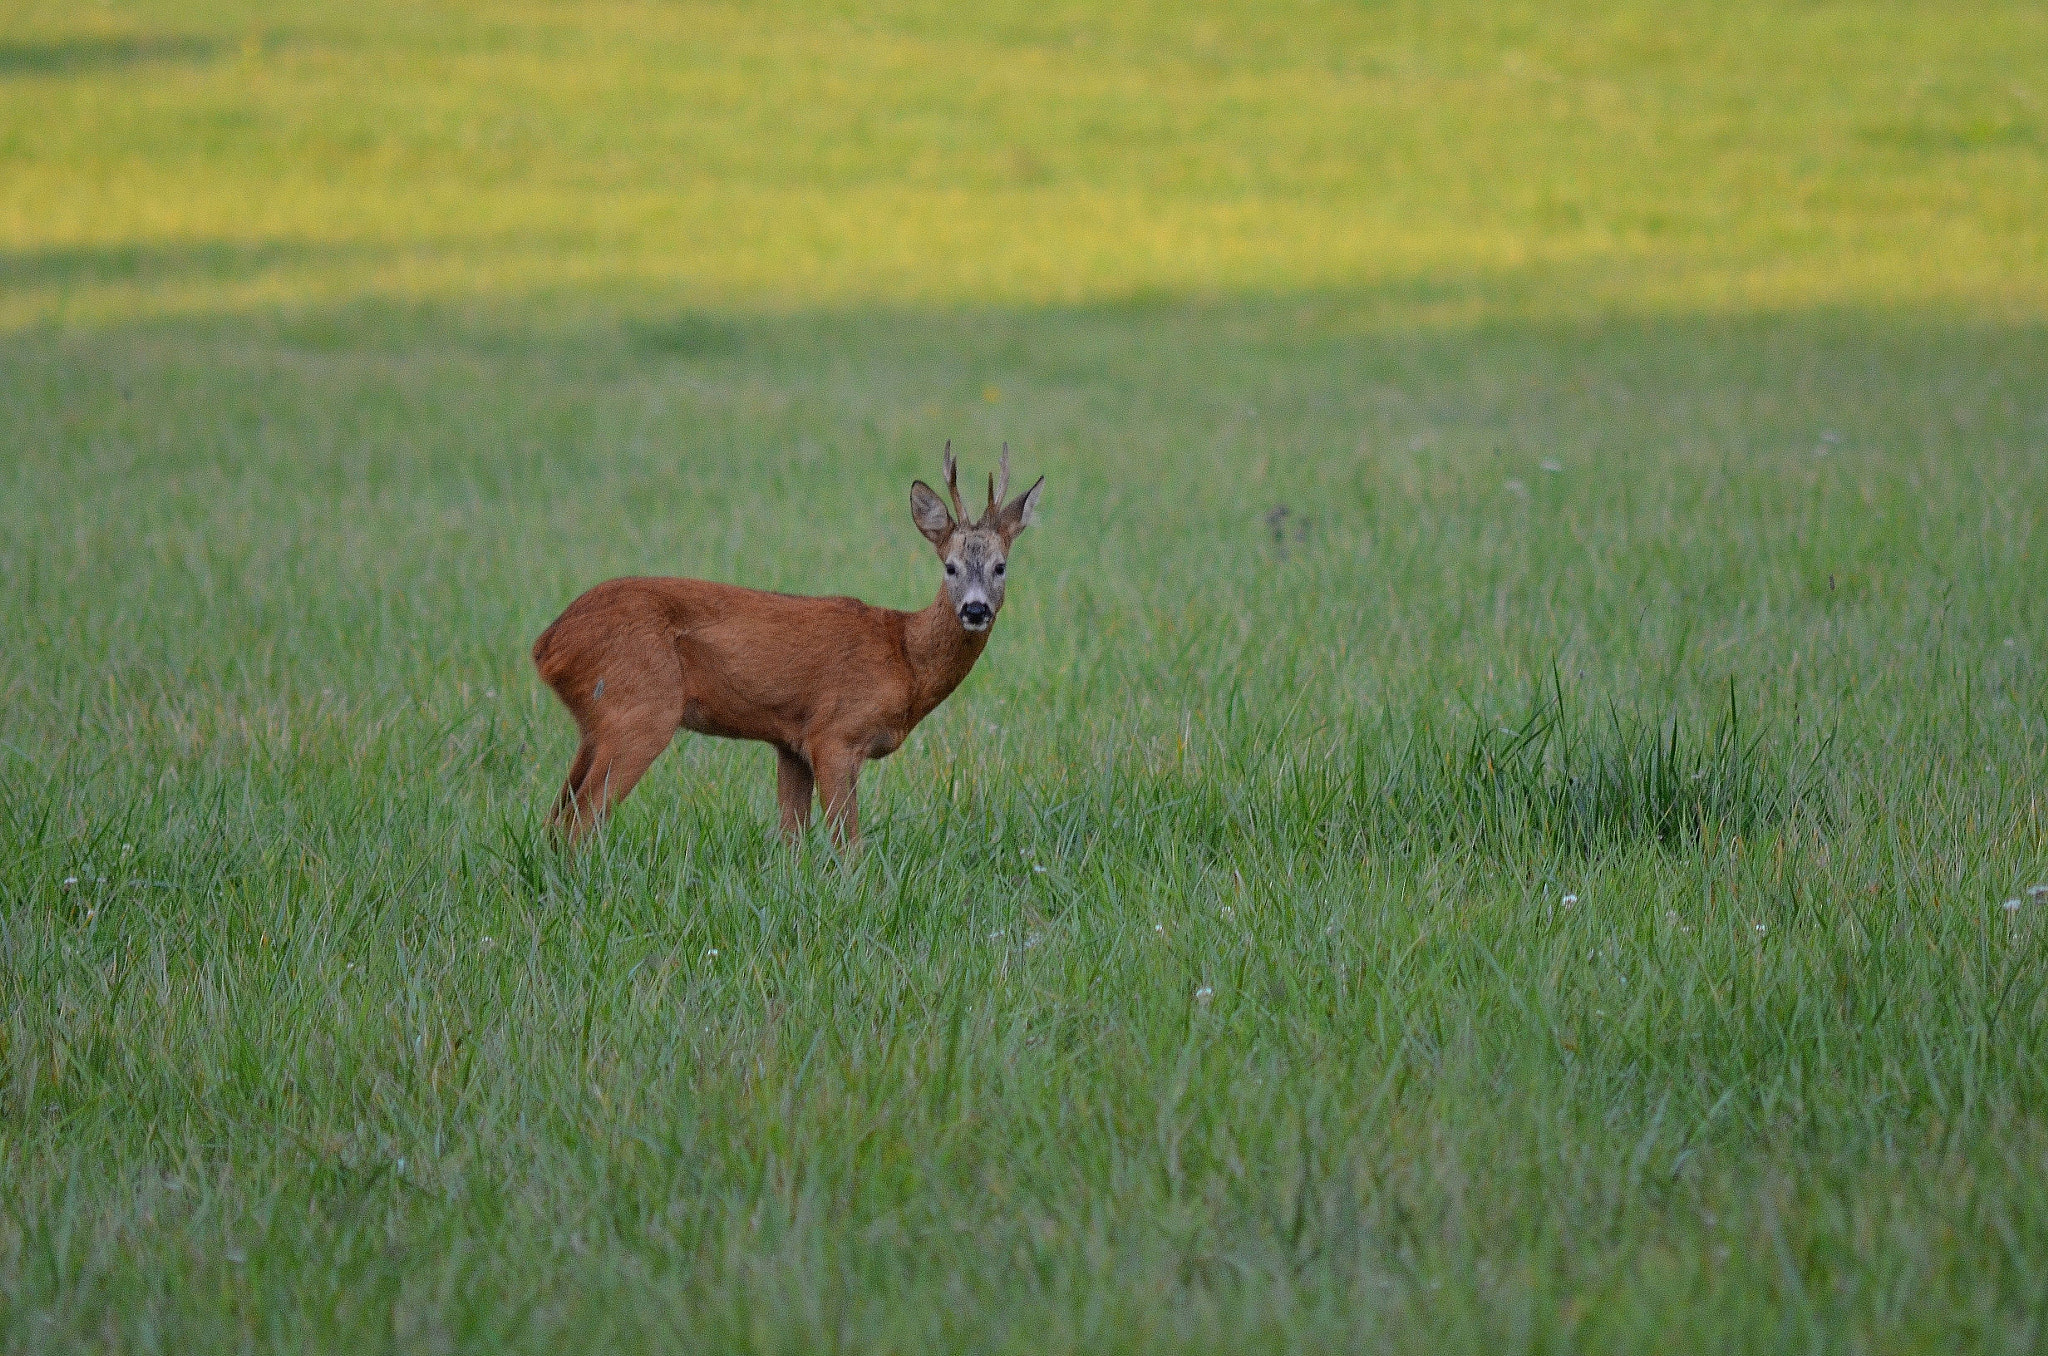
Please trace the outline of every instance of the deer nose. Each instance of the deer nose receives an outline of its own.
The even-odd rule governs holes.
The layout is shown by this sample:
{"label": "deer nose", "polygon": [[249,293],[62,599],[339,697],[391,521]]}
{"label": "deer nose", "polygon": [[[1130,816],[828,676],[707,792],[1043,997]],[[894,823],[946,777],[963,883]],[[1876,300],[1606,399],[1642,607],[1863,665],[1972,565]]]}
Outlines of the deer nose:
{"label": "deer nose", "polygon": [[993,611],[987,604],[977,601],[964,604],[960,611],[960,617],[964,624],[974,628],[984,627],[991,623],[994,615]]}

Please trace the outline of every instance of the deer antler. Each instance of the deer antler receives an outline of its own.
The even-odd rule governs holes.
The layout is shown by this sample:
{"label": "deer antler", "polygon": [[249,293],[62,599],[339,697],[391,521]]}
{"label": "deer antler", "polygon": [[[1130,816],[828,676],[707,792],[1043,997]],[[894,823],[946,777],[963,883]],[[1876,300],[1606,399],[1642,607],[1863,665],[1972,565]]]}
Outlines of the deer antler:
{"label": "deer antler", "polygon": [[956,522],[964,525],[967,521],[957,482],[957,461],[951,450],[950,438],[945,445],[943,463],[946,484],[951,500]]}
{"label": "deer antler", "polygon": [[1004,442],[1001,460],[1001,477],[999,481],[993,473],[989,476],[988,487],[988,503],[981,522],[992,525],[997,519],[1003,499],[1007,496],[1009,478],[1007,452],[1007,443]]}

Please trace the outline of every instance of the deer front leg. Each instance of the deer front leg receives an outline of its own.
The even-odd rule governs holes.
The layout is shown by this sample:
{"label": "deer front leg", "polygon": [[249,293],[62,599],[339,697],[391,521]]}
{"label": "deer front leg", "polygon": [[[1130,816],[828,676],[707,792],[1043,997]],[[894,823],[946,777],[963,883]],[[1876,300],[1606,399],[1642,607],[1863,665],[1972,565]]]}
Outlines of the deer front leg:
{"label": "deer front leg", "polygon": [[783,838],[794,847],[810,824],[815,780],[810,764],[794,750],[778,747],[777,789]]}
{"label": "deer front leg", "polygon": [[844,852],[857,848],[859,836],[857,801],[857,780],[862,759],[859,753],[851,750],[837,749],[814,754],[812,762],[826,818],[837,846]]}

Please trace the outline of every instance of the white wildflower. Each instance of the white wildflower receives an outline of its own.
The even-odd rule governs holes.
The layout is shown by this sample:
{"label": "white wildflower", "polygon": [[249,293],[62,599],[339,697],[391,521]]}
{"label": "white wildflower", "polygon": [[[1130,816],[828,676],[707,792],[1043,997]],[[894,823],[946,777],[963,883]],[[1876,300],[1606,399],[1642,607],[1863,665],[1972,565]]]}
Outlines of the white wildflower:
{"label": "white wildflower", "polygon": [[1765,935],[1767,931],[1767,927],[1765,923],[1761,921],[1757,921],[1752,924],[1754,933],[1759,936]]}
{"label": "white wildflower", "polygon": [[2003,910],[2009,914],[2016,914],[2021,907],[2022,901],[2017,897],[2013,897],[2005,900],[2002,906]]}
{"label": "white wildflower", "polygon": [[1567,893],[1562,896],[1561,903],[1563,907],[1568,909],[1574,907],[1579,901],[1579,896],[1575,893]]}
{"label": "white wildflower", "polygon": [[1197,1004],[1205,1007],[1212,1001],[1214,994],[1213,988],[1205,983],[1195,991],[1194,998]]}

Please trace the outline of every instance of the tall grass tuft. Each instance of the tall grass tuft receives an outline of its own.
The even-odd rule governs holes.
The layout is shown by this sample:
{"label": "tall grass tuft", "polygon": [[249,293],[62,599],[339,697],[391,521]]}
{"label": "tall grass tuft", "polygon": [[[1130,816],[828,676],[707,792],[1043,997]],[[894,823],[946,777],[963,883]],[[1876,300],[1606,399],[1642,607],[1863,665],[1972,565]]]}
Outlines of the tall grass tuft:
{"label": "tall grass tuft", "polygon": [[1549,684],[1536,688],[1520,721],[1505,724],[1476,715],[1469,733],[1445,735],[1433,723],[1419,720],[1405,736],[1358,751],[1355,784],[1367,836],[1445,848],[1467,846],[1500,853],[1542,851],[1582,854],[1639,842],[1675,846],[1713,836],[1746,836],[1802,816],[1812,823],[1826,821],[1825,778],[1833,735],[1742,720],[1732,678],[1726,704],[1709,729],[1678,714],[1651,713],[1606,702],[1603,709],[1572,701],[1555,671]]}

